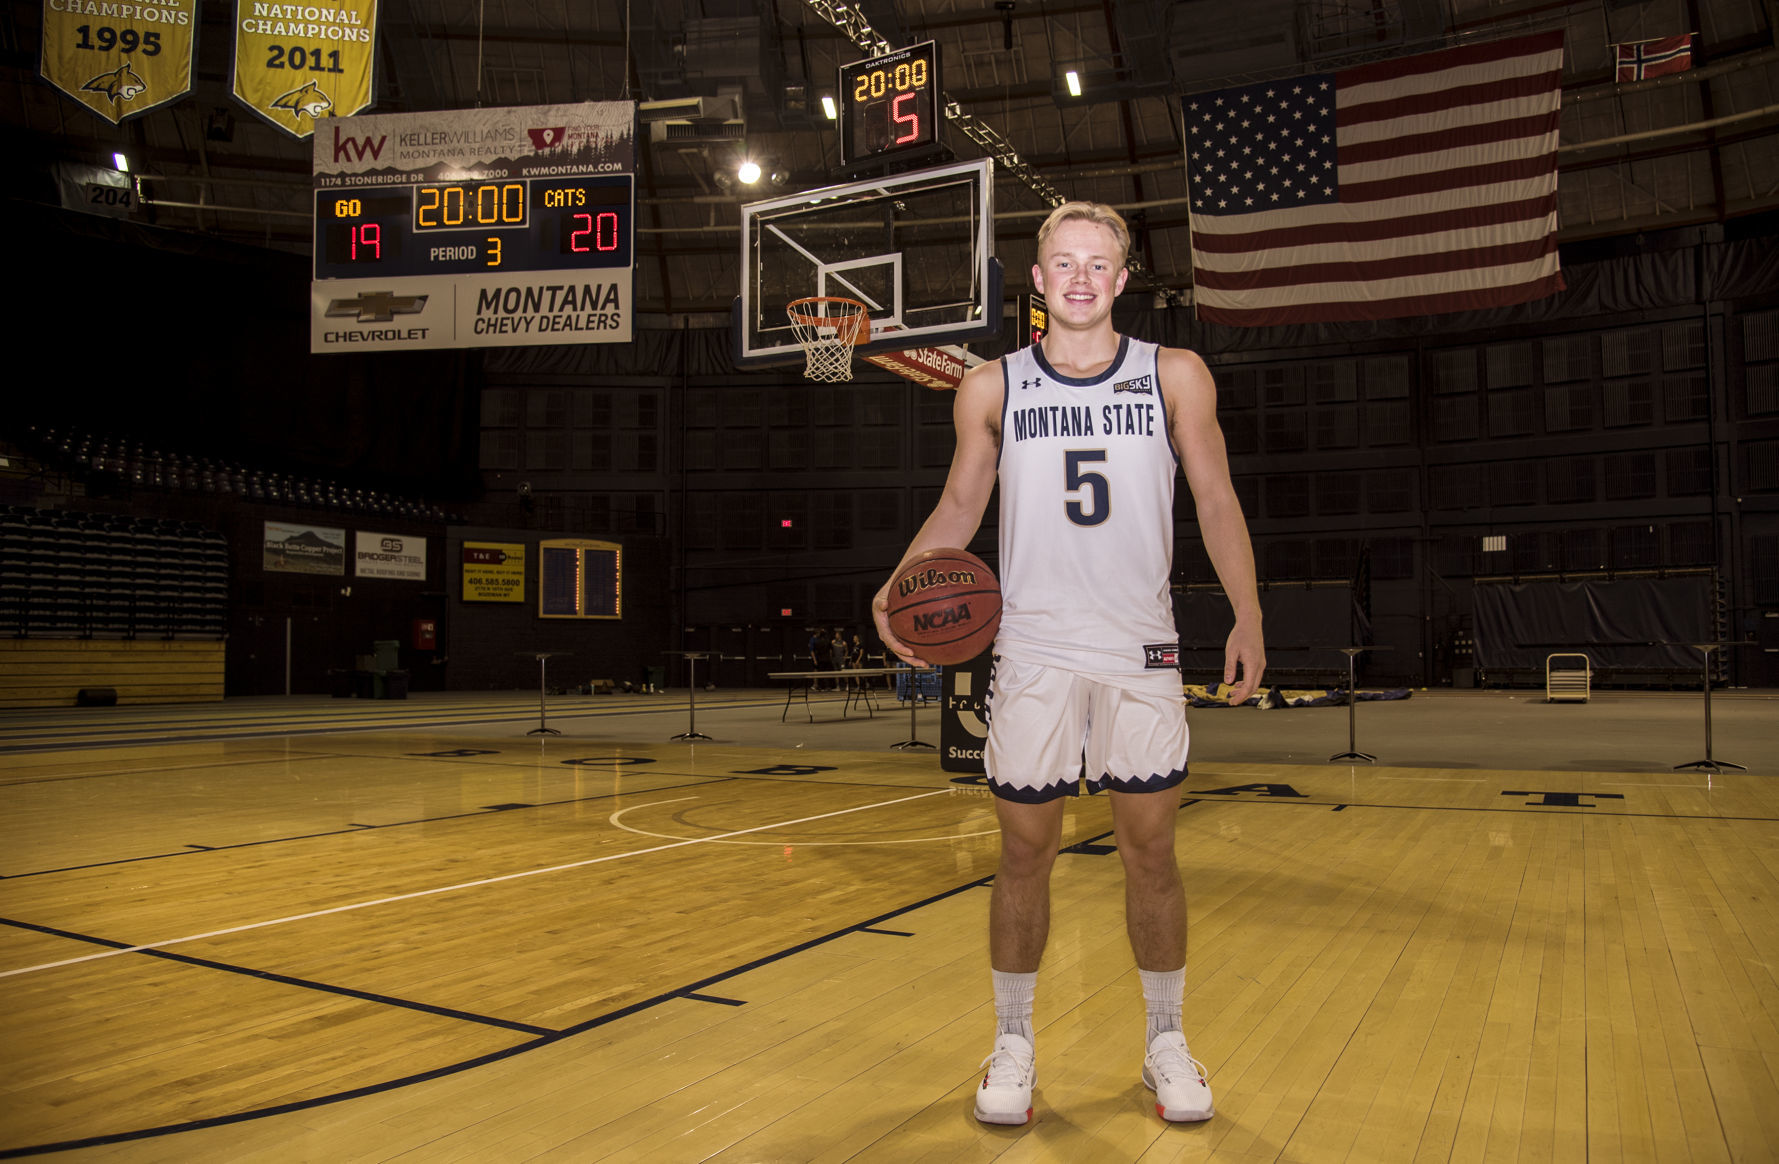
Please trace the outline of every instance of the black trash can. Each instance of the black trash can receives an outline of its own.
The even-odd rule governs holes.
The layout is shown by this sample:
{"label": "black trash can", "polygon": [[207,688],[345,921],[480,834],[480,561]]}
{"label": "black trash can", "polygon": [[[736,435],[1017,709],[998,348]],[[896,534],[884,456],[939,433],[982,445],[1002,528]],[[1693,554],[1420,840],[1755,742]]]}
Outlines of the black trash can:
{"label": "black trash can", "polygon": [[408,697],[409,677],[409,672],[405,670],[390,670],[383,673],[383,698],[404,700]]}

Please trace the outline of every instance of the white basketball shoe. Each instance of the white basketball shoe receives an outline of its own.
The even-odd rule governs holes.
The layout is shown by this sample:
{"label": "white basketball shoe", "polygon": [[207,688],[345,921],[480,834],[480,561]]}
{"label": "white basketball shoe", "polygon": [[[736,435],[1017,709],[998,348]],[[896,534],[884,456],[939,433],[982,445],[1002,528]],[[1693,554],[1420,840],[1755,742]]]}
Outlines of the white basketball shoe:
{"label": "white basketball shoe", "polygon": [[1032,1115],[1032,1090],[1035,1083],[1035,1052],[1032,1042],[1017,1034],[1003,1033],[997,1036],[993,1052],[980,1065],[988,1069],[976,1093],[975,1114],[979,1121],[992,1124],[1019,1125],[1026,1123]]}
{"label": "white basketball shoe", "polygon": [[1204,1068],[1191,1055],[1183,1033],[1170,1030],[1156,1036],[1149,1045],[1142,1074],[1143,1084],[1156,1093],[1156,1110],[1163,1119],[1173,1122],[1192,1122],[1208,1120],[1215,1112]]}

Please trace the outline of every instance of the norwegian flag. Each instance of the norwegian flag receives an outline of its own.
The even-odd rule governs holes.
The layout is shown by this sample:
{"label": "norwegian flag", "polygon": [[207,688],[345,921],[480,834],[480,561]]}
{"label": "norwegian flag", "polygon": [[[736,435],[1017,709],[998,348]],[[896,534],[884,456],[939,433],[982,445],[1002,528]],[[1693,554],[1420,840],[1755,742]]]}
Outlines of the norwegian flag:
{"label": "norwegian flag", "polygon": [[1614,45],[1617,69],[1616,80],[1621,83],[1639,81],[1689,70],[1692,66],[1692,33],[1635,42],[1618,43]]}
{"label": "norwegian flag", "polygon": [[1556,243],[1558,122],[1561,96],[1563,37],[1555,32],[1455,48],[1320,74],[1190,95],[1183,99],[1191,205],[1195,304],[1201,320],[1243,326],[1396,318],[1513,305],[1563,290]]}

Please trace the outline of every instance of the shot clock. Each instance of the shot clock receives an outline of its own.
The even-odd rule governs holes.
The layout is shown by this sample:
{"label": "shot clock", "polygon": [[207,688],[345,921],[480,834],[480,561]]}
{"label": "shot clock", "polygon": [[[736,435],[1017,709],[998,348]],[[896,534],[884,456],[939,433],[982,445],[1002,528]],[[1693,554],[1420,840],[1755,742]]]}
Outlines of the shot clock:
{"label": "shot clock", "polygon": [[464,182],[364,186],[316,190],[315,278],[628,268],[631,263],[631,175],[561,178],[504,178]]}
{"label": "shot clock", "polygon": [[925,155],[940,150],[939,127],[944,114],[937,43],[928,41],[887,55],[842,66],[839,71],[839,112],[842,165],[853,166]]}

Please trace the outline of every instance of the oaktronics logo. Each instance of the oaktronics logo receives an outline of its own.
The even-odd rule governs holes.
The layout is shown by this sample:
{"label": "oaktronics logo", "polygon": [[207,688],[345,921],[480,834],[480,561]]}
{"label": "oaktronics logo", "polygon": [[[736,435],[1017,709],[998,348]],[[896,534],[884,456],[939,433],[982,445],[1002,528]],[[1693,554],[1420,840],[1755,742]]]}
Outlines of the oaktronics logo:
{"label": "oaktronics logo", "polygon": [[359,323],[389,322],[398,314],[417,314],[423,310],[428,300],[427,295],[403,296],[386,291],[365,292],[353,298],[332,300],[325,314],[330,318],[355,316]]}
{"label": "oaktronics logo", "polygon": [[1113,393],[1153,394],[1151,376],[1145,375],[1135,379],[1117,382],[1113,386]]}
{"label": "oaktronics logo", "polygon": [[972,585],[976,584],[976,576],[973,570],[946,571],[935,568],[929,568],[920,572],[899,579],[897,585],[898,595],[905,597],[944,584]]}
{"label": "oaktronics logo", "polygon": [[313,119],[328,113],[333,107],[333,102],[329,96],[319,89],[314,81],[309,81],[299,88],[282,94],[270,103],[270,108],[289,112],[299,124],[303,115]]}
{"label": "oaktronics logo", "polygon": [[1179,651],[1177,643],[1145,645],[1143,649],[1145,658],[1144,665],[1146,669],[1172,668],[1179,666]]}
{"label": "oaktronics logo", "polygon": [[99,75],[87,81],[82,87],[83,91],[101,92],[115,102],[130,101],[148,88],[142,78],[134,72],[126,61],[116,69]]}

